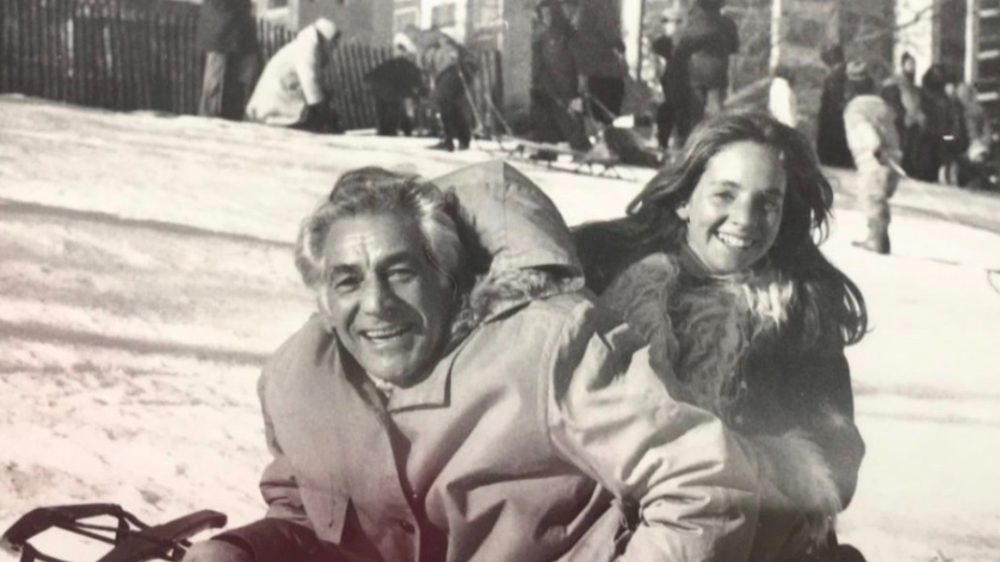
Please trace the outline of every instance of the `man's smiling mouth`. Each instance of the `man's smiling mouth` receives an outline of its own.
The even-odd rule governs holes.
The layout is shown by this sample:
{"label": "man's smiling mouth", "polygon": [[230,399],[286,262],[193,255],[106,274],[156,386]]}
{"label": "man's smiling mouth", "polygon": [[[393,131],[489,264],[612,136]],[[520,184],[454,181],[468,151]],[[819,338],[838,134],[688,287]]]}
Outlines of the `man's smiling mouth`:
{"label": "man's smiling mouth", "polygon": [[388,341],[400,337],[408,332],[412,329],[412,325],[403,325],[399,326],[393,326],[374,329],[362,330],[359,334],[365,338],[377,342]]}

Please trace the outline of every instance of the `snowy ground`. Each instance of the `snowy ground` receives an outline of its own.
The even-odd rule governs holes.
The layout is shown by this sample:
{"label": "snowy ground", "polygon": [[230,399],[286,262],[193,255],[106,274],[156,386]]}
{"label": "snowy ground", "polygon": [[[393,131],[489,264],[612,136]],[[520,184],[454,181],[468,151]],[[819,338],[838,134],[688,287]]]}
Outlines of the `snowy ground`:
{"label": "snowy ground", "polygon": [[[228,513],[232,525],[245,523],[262,513],[254,485],[266,459],[253,384],[263,361],[304,319],[313,305],[297,279],[290,254],[297,224],[344,170],[363,165],[406,166],[430,177],[495,155],[484,148],[452,155],[425,150],[428,140],[325,137],[197,118],[114,114],[0,96],[0,529],[34,506],[82,502],[118,502],[152,523],[210,507]],[[858,422],[869,446],[856,499],[841,521],[843,540],[858,545],[871,561],[1000,561],[1000,272],[1000,224],[1000,199],[908,182],[894,201],[898,210],[892,230],[895,255],[885,258],[858,251],[848,243],[861,229],[861,218],[853,209],[849,174],[839,174],[838,210],[826,253],[860,284],[870,304],[873,333],[849,351],[857,396]],[[618,215],[650,171],[625,170],[630,181],[599,179],[520,163],[519,167],[543,186],[572,223]],[[58,538],[51,539],[55,554],[71,556]],[[956,221],[987,227],[994,232],[960,225]]]}

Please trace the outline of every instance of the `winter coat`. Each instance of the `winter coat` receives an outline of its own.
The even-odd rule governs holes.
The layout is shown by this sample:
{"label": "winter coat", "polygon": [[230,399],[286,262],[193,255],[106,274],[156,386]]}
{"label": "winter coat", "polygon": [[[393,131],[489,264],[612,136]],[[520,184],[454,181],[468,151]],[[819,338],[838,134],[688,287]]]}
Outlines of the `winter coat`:
{"label": "winter coat", "polygon": [[721,14],[717,9],[707,8],[696,2],[692,7],[687,18],[678,33],[675,46],[675,58],[687,67],[687,77],[692,87],[702,89],[727,89],[728,83],[729,56],[739,51],[739,37],[737,27],[733,20]]}
{"label": "winter coat", "polygon": [[377,66],[365,75],[365,80],[374,96],[379,99],[391,102],[396,102],[421,95],[426,91],[423,72],[415,63],[405,56],[390,59]]}
{"label": "winter coat", "polygon": [[200,10],[196,31],[195,43],[196,49],[202,52],[217,52],[231,54],[250,54],[257,51],[258,43],[255,22],[252,13],[250,0],[204,0]]}
{"label": "winter coat", "polygon": [[824,80],[817,123],[817,154],[821,163],[828,166],[845,167],[851,167],[853,163],[847,143],[843,117],[843,113],[846,103],[846,84],[847,80],[845,66],[841,64],[832,68]]}
{"label": "winter coat", "polygon": [[465,79],[470,79],[478,69],[472,54],[469,50],[447,35],[438,30],[422,31],[418,44],[419,51],[418,60],[420,66],[432,80],[436,80],[444,71],[459,63]]}
{"label": "winter coat", "polygon": [[[848,143],[853,159],[860,170],[863,166],[875,165],[898,167],[902,160],[902,152],[895,122],[895,113],[883,99],[876,95],[862,95],[851,100],[845,109],[844,120]],[[896,165],[891,166],[890,161]]]}
{"label": "winter coat", "polygon": [[[273,458],[260,483],[269,508],[267,519],[227,534],[249,541],[262,561],[291,559],[320,540],[384,562],[611,560],[620,519],[611,499],[642,507],[643,524],[634,530],[622,560],[738,560],[743,556],[757,511],[752,466],[719,421],[702,410],[674,401],[652,373],[640,337],[594,306],[585,292],[569,289],[583,285],[569,234],[553,205],[531,182],[501,161],[472,166],[435,182],[456,192],[484,248],[493,256],[491,268],[473,290],[468,307],[478,312],[465,337],[453,342],[425,380],[382,397],[369,379],[346,359],[334,336],[314,317],[280,349],[266,367],[258,386]],[[542,271],[561,272],[559,283]]]}
{"label": "winter coat", "polygon": [[564,103],[578,95],[578,73],[571,46],[571,36],[573,31],[559,8],[553,7],[552,25],[540,32],[533,43],[532,74],[533,86],[559,101]]}
{"label": "winter coat", "polygon": [[621,0],[581,0],[573,27],[570,44],[571,51],[579,74],[585,77],[606,77],[623,78],[628,75],[628,67],[625,58],[625,46],[623,40],[621,20]]}
{"label": "winter coat", "polygon": [[300,31],[294,40],[282,47],[267,64],[248,103],[246,113],[249,120],[269,125],[288,126],[299,124],[303,121],[308,106],[326,101],[328,95],[322,81],[322,74],[330,55],[329,43],[321,36],[314,26],[310,25]]}
{"label": "winter coat", "polygon": [[[819,291],[818,283],[794,282],[769,267],[749,275],[720,278],[711,276],[686,245],[676,251],[663,251],[664,241],[629,240],[629,235],[601,229],[600,224],[577,228],[575,235],[590,287],[601,292],[600,304],[617,311],[650,343],[652,364],[666,380],[679,380],[682,388],[672,388],[675,395],[717,413],[735,431],[745,438],[760,467],[761,512],[749,559],[755,562],[791,560],[825,539],[834,516],[851,502],[865,445],[853,421],[853,401],[849,368],[840,334],[833,326],[821,332],[814,342],[801,339],[807,325],[798,305]],[[618,257],[621,248],[629,248],[628,255]]]}

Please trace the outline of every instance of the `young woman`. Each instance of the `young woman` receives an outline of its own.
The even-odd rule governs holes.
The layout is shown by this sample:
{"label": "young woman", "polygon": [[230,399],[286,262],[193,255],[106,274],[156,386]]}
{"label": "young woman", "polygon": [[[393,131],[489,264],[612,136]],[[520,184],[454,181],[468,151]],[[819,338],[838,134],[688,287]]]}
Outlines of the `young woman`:
{"label": "young woman", "polygon": [[825,236],[833,194],[805,137],[763,112],[720,116],[704,123],[692,136],[679,163],[658,173],[628,207],[626,218],[578,227],[574,233],[589,285],[608,307],[619,312],[650,341],[653,365],[674,394],[715,413],[744,437],[759,461],[762,509],[750,560],[781,561],[833,549],[830,540],[834,516],[850,503],[865,446],[853,421],[853,396],[844,346],[859,341],[867,330],[864,300],[856,285],[825,258],[816,245]]}

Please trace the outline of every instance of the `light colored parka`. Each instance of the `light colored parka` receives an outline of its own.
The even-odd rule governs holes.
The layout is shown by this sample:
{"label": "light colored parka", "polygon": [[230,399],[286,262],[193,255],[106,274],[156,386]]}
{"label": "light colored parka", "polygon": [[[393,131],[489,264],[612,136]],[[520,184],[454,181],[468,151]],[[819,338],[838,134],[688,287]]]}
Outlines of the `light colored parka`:
{"label": "light colored parka", "polygon": [[246,116],[251,121],[274,126],[290,126],[302,123],[308,106],[323,102],[328,97],[322,82],[322,72],[330,56],[331,45],[320,33],[314,24],[302,29],[293,40],[278,51],[267,64],[247,105]]}
{"label": "light colored parka", "polygon": [[260,561],[293,560],[301,553],[334,544],[368,559],[394,562],[610,561],[621,522],[615,504],[631,506],[642,515],[620,560],[667,561],[745,561],[757,510],[756,468],[719,420],[705,411],[674,400],[650,367],[640,336],[597,308],[581,287],[582,280],[569,233],[554,206],[530,181],[502,162],[477,165],[435,182],[455,190],[493,264],[477,284],[467,307],[474,312],[468,335],[454,341],[428,378],[411,387],[395,389],[386,400],[343,354],[334,336],[314,317],[272,357],[258,385],[273,459],[260,485],[269,507],[266,519],[230,533],[252,544]]}

